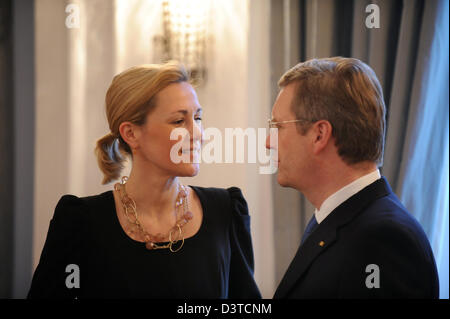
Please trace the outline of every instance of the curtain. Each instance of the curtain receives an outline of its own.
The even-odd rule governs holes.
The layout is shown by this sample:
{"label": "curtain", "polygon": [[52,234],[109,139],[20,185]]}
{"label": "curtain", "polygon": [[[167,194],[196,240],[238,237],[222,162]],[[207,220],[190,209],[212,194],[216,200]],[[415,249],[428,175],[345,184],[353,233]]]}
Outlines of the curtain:
{"label": "curtain", "polygon": [[0,168],[0,199],[1,205],[0,214],[0,298],[22,297],[26,294],[31,276],[31,242],[34,180],[34,60],[34,2],[25,0],[10,1],[0,1],[0,153],[1,157]]}
{"label": "curtain", "polygon": [[[396,158],[396,189],[402,201],[413,215],[419,220],[428,236],[433,249],[440,277],[440,298],[449,298],[449,270],[448,266],[449,256],[449,208],[448,204],[449,188],[449,80],[449,1],[426,1],[423,10],[423,14],[416,59],[411,61],[414,72],[408,89],[405,94],[410,101],[406,107],[405,113],[391,112],[388,137],[402,135],[403,137],[396,150],[389,149],[388,156]],[[403,60],[404,55],[408,54],[406,47],[402,47],[400,42],[398,60]],[[403,130],[399,131],[395,124],[400,121],[405,124]],[[401,73],[396,71],[395,76],[403,77]],[[396,98],[397,91],[394,91],[392,99]],[[394,77],[394,85],[398,81]],[[406,28],[406,22],[401,28]]]}
{"label": "curtain", "polygon": [[[448,297],[448,156],[448,107],[448,1],[442,0],[375,1],[333,0],[283,0],[298,7],[298,25],[296,31],[283,30],[284,34],[288,32],[295,33],[290,39],[293,46],[298,47],[298,60],[288,60],[289,67],[307,59],[334,56],[355,57],[370,65],[376,73],[383,88],[387,111],[387,128],[384,161],[381,171],[403,203],[422,225],[432,245],[440,275],[441,297]],[[303,229],[312,212],[304,197],[300,196],[296,214],[298,222],[290,224],[285,234],[292,232],[291,241],[297,242],[299,234],[294,229]],[[373,11],[365,12],[368,4],[376,4],[379,9],[379,28],[367,28],[365,19]],[[288,256],[279,256],[284,258],[277,260],[276,269],[284,269],[289,263]],[[293,196],[274,190],[275,203]],[[272,15],[273,21],[292,19],[290,15],[276,16],[275,10]],[[281,241],[275,235],[276,247],[281,245]],[[277,280],[281,279],[282,271],[277,273]],[[278,53],[278,60],[287,58]],[[273,37],[272,42],[276,43],[280,39]],[[283,51],[289,50],[289,46],[284,45]],[[275,65],[277,54],[273,53]],[[281,228],[275,223],[275,229]]]}
{"label": "curtain", "polygon": [[13,192],[13,130],[12,85],[11,77],[12,69],[12,5],[11,1],[2,1],[0,4],[0,153],[1,157],[0,168],[0,179],[3,181],[0,184],[0,201],[2,204],[0,211],[0,261],[0,298],[5,298],[9,297],[11,290],[12,256],[12,246]]}

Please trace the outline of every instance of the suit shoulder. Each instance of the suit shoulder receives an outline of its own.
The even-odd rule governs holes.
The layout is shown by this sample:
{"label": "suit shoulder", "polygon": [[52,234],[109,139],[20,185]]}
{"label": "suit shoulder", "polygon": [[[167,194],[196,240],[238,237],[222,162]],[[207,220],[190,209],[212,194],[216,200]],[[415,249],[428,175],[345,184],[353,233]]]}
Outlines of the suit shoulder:
{"label": "suit shoulder", "polygon": [[406,249],[419,255],[428,260],[434,259],[429,241],[425,232],[420,224],[410,212],[403,206],[395,195],[381,198],[373,203],[363,211],[349,228],[353,234],[350,239],[356,247],[360,246],[362,250],[366,251],[370,246],[376,250],[380,249],[384,251],[389,250],[401,250]]}
{"label": "suit shoulder", "polygon": [[[377,265],[382,273],[383,287],[378,293],[386,296],[435,297],[438,285],[437,272],[433,254],[428,238],[418,222],[394,196],[387,196],[377,200],[359,214],[355,220],[342,230],[341,235],[343,248],[341,258],[345,261],[344,274],[342,278],[356,278],[355,285],[363,282],[367,271],[365,267],[372,264]],[[353,273],[359,273],[364,275],[354,277]],[[349,285],[349,289],[356,286]],[[363,286],[364,293],[368,293]]]}
{"label": "suit shoulder", "polygon": [[363,225],[362,229],[365,230],[374,229],[386,231],[394,231],[409,232],[422,237],[426,236],[422,227],[416,219],[401,203],[395,195],[390,195],[377,200],[364,210],[360,216],[360,220]]}

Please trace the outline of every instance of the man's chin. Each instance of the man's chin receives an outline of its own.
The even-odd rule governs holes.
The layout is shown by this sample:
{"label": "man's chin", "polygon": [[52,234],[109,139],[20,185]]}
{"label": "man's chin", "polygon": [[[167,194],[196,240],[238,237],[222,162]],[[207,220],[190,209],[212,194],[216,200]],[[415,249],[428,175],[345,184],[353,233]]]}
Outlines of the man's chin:
{"label": "man's chin", "polygon": [[288,182],[284,176],[280,173],[278,173],[277,177],[277,181],[280,186],[285,187],[290,187],[289,183]]}

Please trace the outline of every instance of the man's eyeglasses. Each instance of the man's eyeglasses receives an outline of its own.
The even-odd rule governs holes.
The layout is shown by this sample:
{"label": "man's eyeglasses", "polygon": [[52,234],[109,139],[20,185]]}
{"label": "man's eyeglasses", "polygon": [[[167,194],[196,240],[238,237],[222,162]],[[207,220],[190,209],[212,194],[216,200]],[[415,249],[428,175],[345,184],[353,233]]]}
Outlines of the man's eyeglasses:
{"label": "man's eyeglasses", "polygon": [[302,119],[291,120],[281,121],[273,121],[272,119],[268,119],[268,122],[269,128],[278,128],[278,126],[276,125],[288,123],[303,122],[310,122],[310,120]]}

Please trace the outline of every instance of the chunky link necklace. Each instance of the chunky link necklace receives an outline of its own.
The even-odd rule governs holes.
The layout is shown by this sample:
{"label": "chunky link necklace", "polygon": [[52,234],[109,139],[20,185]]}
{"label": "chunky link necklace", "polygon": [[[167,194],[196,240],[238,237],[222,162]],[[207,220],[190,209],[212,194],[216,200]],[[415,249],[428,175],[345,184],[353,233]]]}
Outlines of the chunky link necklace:
{"label": "chunky link necklace", "polygon": [[[127,193],[125,187],[128,177],[124,176],[121,180],[121,182],[114,185],[114,189],[119,193],[125,215],[132,228],[130,232],[132,235],[136,231],[140,233],[145,242],[145,246],[148,250],[161,249],[168,249],[172,252],[176,252],[180,250],[184,244],[183,227],[186,224],[193,218],[192,212],[188,210],[187,190],[185,186],[179,183],[179,191],[175,202],[176,222],[174,226],[169,231],[168,235],[165,236],[160,233],[153,235],[147,232],[139,220],[135,202]],[[167,236],[170,241],[166,244],[160,244]]]}

